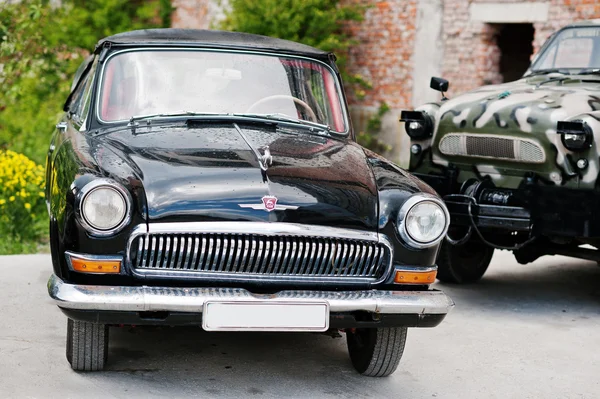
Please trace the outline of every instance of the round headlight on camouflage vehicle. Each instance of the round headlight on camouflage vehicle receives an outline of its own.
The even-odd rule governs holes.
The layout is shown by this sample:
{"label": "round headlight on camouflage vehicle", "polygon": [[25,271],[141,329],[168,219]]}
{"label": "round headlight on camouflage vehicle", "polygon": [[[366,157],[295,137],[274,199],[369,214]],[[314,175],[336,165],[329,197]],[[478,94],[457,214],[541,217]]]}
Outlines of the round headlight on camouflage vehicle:
{"label": "round headlight on camouflage vehicle", "polygon": [[427,248],[438,244],[445,236],[447,232],[450,220],[449,214],[447,209],[443,202],[438,198],[433,196],[422,194],[418,194],[411,197],[404,203],[399,212],[397,224],[399,233],[402,239],[410,246],[416,248]]}
{"label": "round headlight on camouflage vehicle", "polygon": [[95,236],[109,236],[115,234],[121,230],[129,223],[131,216],[131,197],[127,190],[120,185],[108,179],[99,179],[86,184],[77,195],[75,207],[80,222],[89,233]]}
{"label": "round headlight on camouflage vehicle", "polygon": [[400,121],[405,122],[405,129],[407,133],[412,139],[421,140],[429,138],[432,136],[433,132],[434,123],[430,115],[423,111],[402,111]]}
{"label": "round headlight on camouflage vehicle", "polygon": [[592,144],[593,132],[588,124],[580,120],[576,120],[574,121],[561,121],[557,123],[557,133],[560,134],[562,144],[569,150],[577,152],[578,151],[582,151],[590,148]]}

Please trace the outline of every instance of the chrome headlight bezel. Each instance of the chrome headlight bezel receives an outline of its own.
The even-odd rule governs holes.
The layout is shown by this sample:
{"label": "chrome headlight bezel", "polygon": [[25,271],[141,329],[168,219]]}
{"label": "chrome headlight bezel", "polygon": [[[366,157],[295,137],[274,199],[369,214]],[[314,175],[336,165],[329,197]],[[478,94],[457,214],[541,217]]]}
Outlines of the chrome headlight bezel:
{"label": "chrome headlight bezel", "polygon": [[[121,231],[131,222],[132,214],[132,201],[131,194],[121,185],[109,179],[102,178],[96,179],[88,183],[76,194],[74,207],[76,216],[79,222],[90,235],[98,237],[106,237],[114,235]],[[113,190],[121,196],[124,201],[126,209],[121,221],[116,225],[109,229],[99,229],[89,222],[84,213],[83,208],[86,197],[95,191],[103,188]]]}
{"label": "chrome headlight bezel", "polygon": [[[442,200],[434,195],[424,193],[420,193],[412,196],[404,202],[398,213],[397,222],[397,229],[400,236],[404,242],[412,248],[419,249],[429,248],[439,244],[446,236],[450,223],[450,216],[446,206]],[[415,206],[425,202],[433,203],[438,206],[444,214],[445,218],[445,225],[440,235],[433,240],[428,242],[420,242],[411,237],[407,230],[406,223],[406,219],[409,213]]]}

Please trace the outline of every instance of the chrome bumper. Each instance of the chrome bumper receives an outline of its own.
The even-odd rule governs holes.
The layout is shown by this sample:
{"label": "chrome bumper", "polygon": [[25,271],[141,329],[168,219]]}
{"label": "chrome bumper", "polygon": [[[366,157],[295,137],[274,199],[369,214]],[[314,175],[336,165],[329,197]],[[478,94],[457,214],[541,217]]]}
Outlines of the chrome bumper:
{"label": "chrome bumper", "polygon": [[66,283],[53,274],[48,281],[48,293],[60,308],[79,310],[112,311],[135,311],[202,312],[204,304],[209,301],[301,302],[305,303],[313,301],[321,303],[325,301],[329,303],[330,313],[342,312],[365,311],[386,314],[447,314],[454,305],[453,301],[441,291],[379,291],[375,290],[359,291],[282,291],[275,294],[254,294],[242,288],[197,288],[134,286],[109,286],[75,285]]}

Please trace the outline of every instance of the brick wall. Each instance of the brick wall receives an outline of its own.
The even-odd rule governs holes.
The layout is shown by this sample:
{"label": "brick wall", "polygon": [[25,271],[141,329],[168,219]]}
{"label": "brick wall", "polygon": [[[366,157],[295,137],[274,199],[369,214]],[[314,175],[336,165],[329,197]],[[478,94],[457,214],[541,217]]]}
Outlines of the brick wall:
{"label": "brick wall", "polygon": [[360,74],[373,85],[373,89],[367,90],[364,98],[360,102],[355,98],[350,99],[352,103],[359,103],[363,106],[377,107],[384,101],[394,108],[411,102],[412,66],[411,58],[413,53],[415,28],[414,23],[416,16],[416,0],[389,0],[387,1],[373,1],[373,7],[368,9],[362,23],[353,23],[348,27],[359,44],[350,51],[348,63],[353,72]]}

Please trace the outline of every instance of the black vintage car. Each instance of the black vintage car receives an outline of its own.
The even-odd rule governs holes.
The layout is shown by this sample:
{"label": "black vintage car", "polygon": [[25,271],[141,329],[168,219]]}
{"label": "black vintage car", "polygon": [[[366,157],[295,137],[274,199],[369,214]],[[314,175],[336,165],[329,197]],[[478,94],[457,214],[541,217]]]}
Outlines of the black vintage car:
{"label": "black vintage car", "polygon": [[166,29],[128,32],[103,39],[77,72],[63,117],[52,137],[47,164],[47,196],[54,273],[48,283],[49,294],[68,318],[66,357],[74,370],[101,370],[107,361],[109,325],[197,325],[208,331],[345,331],[353,367],[367,376],[387,376],[395,370],[404,349],[407,327],[432,327],[440,323],[454,304],[445,294],[428,288],[435,279],[437,252],[448,228],[449,216],[444,204],[429,186],[355,142],[342,86],[333,54],[288,41],[247,34],[211,31]]}

